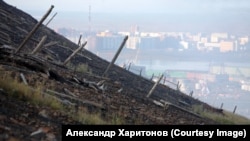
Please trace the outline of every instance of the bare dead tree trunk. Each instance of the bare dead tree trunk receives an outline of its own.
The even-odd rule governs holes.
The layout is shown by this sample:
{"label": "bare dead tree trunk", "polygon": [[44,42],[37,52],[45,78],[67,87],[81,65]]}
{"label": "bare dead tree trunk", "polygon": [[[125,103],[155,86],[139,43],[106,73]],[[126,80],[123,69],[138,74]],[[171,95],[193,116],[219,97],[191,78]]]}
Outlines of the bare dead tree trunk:
{"label": "bare dead tree trunk", "polygon": [[75,55],[77,53],[87,44],[87,40],[86,42],[76,49],[64,62],[63,65],[66,65]]}
{"label": "bare dead tree trunk", "polygon": [[237,107],[238,106],[235,106],[233,112],[235,114]]}
{"label": "bare dead tree trunk", "polygon": [[43,45],[47,38],[47,36],[43,36],[41,40],[34,50],[33,50],[31,54],[35,54]]}
{"label": "bare dead tree trunk", "polygon": [[142,71],[143,69],[141,67],[140,72],[140,77],[142,75]]}
{"label": "bare dead tree trunk", "polygon": [[36,30],[37,32],[37,30],[43,22],[51,12],[54,7],[53,5],[52,5],[45,15],[43,17],[35,26],[31,31],[30,33],[29,31],[29,33],[20,45],[16,50],[15,53],[18,53],[21,49],[21,48],[25,47],[24,46],[31,37],[35,32]]}
{"label": "bare dead tree trunk", "polygon": [[176,90],[179,91],[180,91],[181,85],[179,81],[178,81]]}
{"label": "bare dead tree trunk", "polygon": [[164,75],[162,74],[158,80],[154,85],[150,91],[149,92],[147,96],[148,97],[150,97],[151,93],[152,94],[156,87],[160,82]]}
{"label": "bare dead tree trunk", "polygon": [[154,77],[154,72],[151,77],[151,81],[152,81]]}
{"label": "bare dead tree trunk", "polygon": [[126,36],[123,41],[115,55],[109,65],[105,71],[102,76],[104,77],[108,74],[107,73],[112,65],[113,65],[120,53],[126,42],[128,38],[128,36]]}
{"label": "bare dead tree trunk", "polygon": [[56,12],[46,24],[47,27],[48,25],[53,19],[57,14]]}
{"label": "bare dead tree trunk", "polygon": [[131,64],[131,63],[130,61],[128,68],[128,70],[130,70]]}
{"label": "bare dead tree trunk", "polygon": [[220,109],[224,108],[223,107],[223,103],[221,103]]}
{"label": "bare dead tree trunk", "polygon": [[78,42],[78,46],[80,46],[81,42],[82,35],[80,35]]}

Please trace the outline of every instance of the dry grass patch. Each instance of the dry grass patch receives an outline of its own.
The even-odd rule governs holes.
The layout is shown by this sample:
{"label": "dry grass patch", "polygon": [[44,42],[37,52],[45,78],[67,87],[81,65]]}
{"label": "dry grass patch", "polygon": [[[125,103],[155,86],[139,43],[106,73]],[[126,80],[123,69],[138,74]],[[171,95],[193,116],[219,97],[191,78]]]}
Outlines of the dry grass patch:
{"label": "dry grass patch", "polygon": [[194,112],[199,114],[204,117],[211,119],[218,122],[222,124],[232,124],[236,125],[245,124],[250,124],[250,119],[247,118],[224,110],[223,113],[223,114],[216,113],[207,111],[203,109],[202,105],[194,105],[193,108]]}
{"label": "dry grass patch", "polygon": [[62,105],[55,97],[48,95],[46,95],[42,94],[42,86],[40,86],[34,89],[28,86],[23,83],[19,82],[17,78],[12,78],[9,73],[9,72],[5,71],[7,72],[1,73],[0,82],[0,88],[2,88],[5,92],[11,96],[25,101],[29,101],[31,103],[35,105],[41,106],[45,105],[50,107],[54,109],[59,109],[63,106]]}
{"label": "dry grass patch", "polygon": [[46,106],[65,114],[71,117],[75,120],[84,124],[121,124],[123,123],[120,117],[114,116],[111,120],[107,121],[102,118],[100,113],[89,113],[88,111],[84,110],[79,110],[78,112],[74,112],[76,111],[75,107],[67,106],[64,105],[53,95],[46,94],[41,91],[45,88],[43,85],[45,82],[38,82],[32,87],[29,86],[19,81],[18,77],[14,77],[17,76],[10,72],[5,70],[0,66],[0,89],[3,89],[8,95],[20,100],[29,102],[30,103],[34,105],[41,106]]}

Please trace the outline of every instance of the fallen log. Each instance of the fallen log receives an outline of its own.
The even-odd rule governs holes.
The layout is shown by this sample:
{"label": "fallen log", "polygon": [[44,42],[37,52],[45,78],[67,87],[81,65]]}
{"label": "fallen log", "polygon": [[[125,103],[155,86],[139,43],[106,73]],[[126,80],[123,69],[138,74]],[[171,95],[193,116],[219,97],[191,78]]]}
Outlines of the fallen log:
{"label": "fallen log", "polygon": [[105,80],[102,80],[96,83],[97,82],[89,81],[84,78],[83,81],[78,79],[75,77],[71,78],[77,83],[84,86],[84,87],[88,87],[93,89],[97,92],[102,91],[103,94],[106,89],[106,86],[104,84]]}
{"label": "fallen log", "polygon": [[84,105],[88,105],[100,108],[100,109],[104,109],[105,108],[101,105],[103,104],[96,103],[91,101],[85,100],[81,100],[78,98],[73,97],[65,94],[61,93],[48,89],[46,89],[47,94],[48,93],[52,93],[59,96],[69,98],[78,102],[79,103],[83,104]]}
{"label": "fallen log", "polygon": [[78,97],[73,93],[71,92],[66,88],[64,88],[64,91],[65,93],[74,97]]}
{"label": "fallen log", "polygon": [[28,73],[31,74],[36,72],[28,70],[27,70],[16,67],[12,66],[10,66],[4,62],[0,62],[1,66],[4,68],[11,69],[9,70],[14,70],[24,73]]}
{"label": "fallen log", "polygon": [[49,47],[55,45],[59,44],[57,43],[59,42],[53,41],[51,42],[50,42],[44,45],[44,47]]}
{"label": "fallen log", "polygon": [[194,116],[199,118],[203,118],[203,117],[189,110],[187,110],[181,107],[174,104],[173,104],[161,99],[160,102],[164,104],[166,106],[170,106],[178,109],[182,111],[190,114]]}

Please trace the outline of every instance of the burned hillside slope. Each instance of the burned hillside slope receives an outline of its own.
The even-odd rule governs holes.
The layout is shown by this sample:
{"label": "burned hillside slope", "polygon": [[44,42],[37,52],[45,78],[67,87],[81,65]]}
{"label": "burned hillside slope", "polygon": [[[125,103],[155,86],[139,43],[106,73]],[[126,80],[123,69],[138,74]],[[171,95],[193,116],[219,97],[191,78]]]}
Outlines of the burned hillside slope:
{"label": "burned hillside slope", "polygon": [[[112,88],[117,82],[124,91],[128,97],[130,96],[141,99],[141,101],[155,100],[159,101],[162,100],[170,103],[184,109],[188,109],[188,105],[203,104],[206,109],[207,106],[209,110],[214,108],[206,104],[178,91],[172,89],[167,86],[159,84],[149,99],[146,96],[154,84],[154,82],[136,75],[118,66],[114,65],[110,70],[108,76],[109,81],[115,83],[108,87]],[[79,46],[73,43],[64,37],[56,33],[52,30],[43,25],[40,26],[38,30],[31,38],[22,50],[20,51],[23,56],[27,58],[35,58],[45,64],[44,68],[51,69],[52,71],[51,65],[63,67],[62,63],[67,57],[71,55],[74,50]],[[0,28],[1,34],[1,40],[0,45],[7,45],[12,47],[17,48],[19,44],[23,41],[25,37],[32,29],[37,22],[36,20],[27,14],[1,1],[1,24]],[[89,50],[85,50],[80,53],[76,55],[74,59],[70,62],[73,64],[87,64],[88,69],[91,69],[91,75],[88,73],[84,74],[78,73],[81,78],[91,79],[93,81],[97,81],[102,79],[101,77],[103,73],[109,64],[106,60],[102,59],[88,51]],[[47,48],[43,48],[38,54],[34,55],[29,55],[32,51],[37,45],[43,36],[47,36],[46,43],[56,42],[57,43]],[[64,69],[73,71],[75,67],[65,67]],[[34,70],[39,67],[35,67],[33,68],[29,68]],[[77,76],[77,71],[73,73]],[[17,57],[14,57],[8,61],[12,60]],[[58,73],[61,77],[65,77],[64,76]],[[1,57],[5,59],[9,57]],[[57,72],[56,68],[54,71]]]}
{"label": "burned hillside slope", "polygon": [[[119,66],[113,65],[108,72],[107,76],[102,76],[109,63],[109,62],[97,56],[85,49],[76,54],[68,64],[64,64],[65,61],[79,46],[42,24],[21,50],[17,52],[18,47],[37,23],[38,21],[26,13],[0,0],[0,62],[1,78],[8,74],[20,82],[26,84],[28,88],[32,90],[39,86],[42,94],[52,96],[58,101],[67,107],[73,107],[74,111],[69,111],[69,115],[65,114],[61,114],[57,111],[46,107],[34,105],[21,99],[16,100],[9,96],[7,90],[0,87],[0,131],[4,131],[0,138],[20,137],[18,139],[32,140],[51,137],[53,135],[60,140],[60,124],[84,124],[84,122],[80,122],[69,116],[74,115],[80,111],[87,111],[90,113],[99,113],[101,117],[109,123],[117,117],[123,121],[119,123],[113,121],[113,124],[218,124],[214,121],[200,116],[192,111],[192,106],[197,105],[201,106],[203,110],[221,113],[223,112],[219,109],[214,108],[179,91],[172,89],[165,85],[159,84],[148,98],[147,95],[156,82],[134,74]],[[51,130],[43,136],[41,135],[34,137],[29,135],[40,127],[45,126]],[[34,49],[41,41],[44,36],[46,36],[46,40],[41,50],[33,54]],[[95,124],[86,122],[85,124]]]}

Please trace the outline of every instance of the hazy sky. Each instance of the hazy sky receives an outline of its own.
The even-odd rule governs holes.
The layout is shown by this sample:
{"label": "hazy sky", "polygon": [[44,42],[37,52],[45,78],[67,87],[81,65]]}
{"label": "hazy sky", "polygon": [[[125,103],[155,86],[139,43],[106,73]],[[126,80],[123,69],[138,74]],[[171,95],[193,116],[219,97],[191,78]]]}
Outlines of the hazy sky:
{"label": "hazy sky", "polygon": [[164,13],[181,12],[179,13],[186,12],[193,12],[216,11],[238,9],[238,8],[243,9],[248,9],[249,11],[250,5],[250,0],[38,0],[40,1],[34,0],[5,0],[6,2],[15,6],[18,8],[25,10],[44,10],[48,9],[52,5],[54,5],[56,11],[83,11],[88,12],[89,6],[90,4],[92,12],[123,12],[158,13]]}
{"label": "hazy sky", "polygon": [[[30,14],[37,19],[40,19],[43,14],[49,9],[51,5],[55,6],[52,13],[58,12],[59,13],[51,26],[55,27],[62,26],[70,26],[78,28],[83,27],[87,27],[89,6],[91,5],[91,20],[93,28],[107,28],[112,27],[117,29],[121,27],[129,28],[132,25],[138,24],[142,29],[163,30],[182,30],[189,29],[204,30],[208,29],[217,30],[222,30],[226,31],[229,29],[239,30],[244,31],[249,30],[250,18],[250,0],[38,0],[3,0],[6,2]],[[101,15],[96,13],[110,13],[105,15]],[[140,13],[142,15],[135,15]]]}

